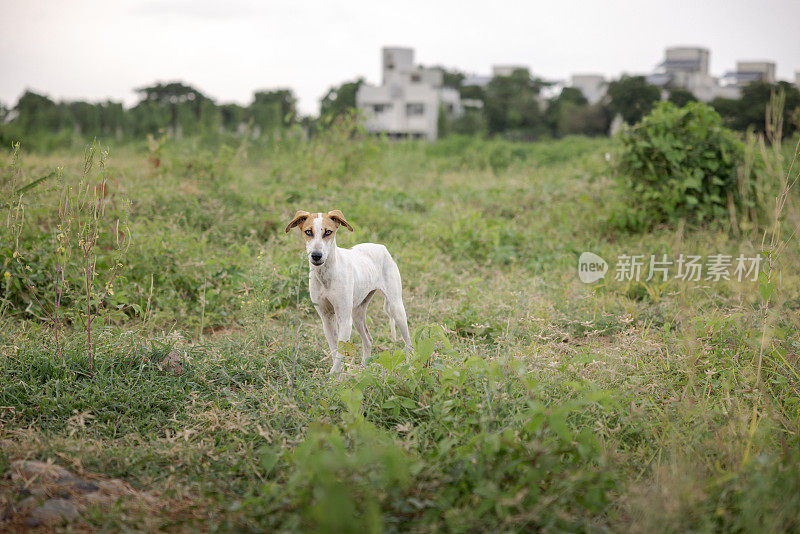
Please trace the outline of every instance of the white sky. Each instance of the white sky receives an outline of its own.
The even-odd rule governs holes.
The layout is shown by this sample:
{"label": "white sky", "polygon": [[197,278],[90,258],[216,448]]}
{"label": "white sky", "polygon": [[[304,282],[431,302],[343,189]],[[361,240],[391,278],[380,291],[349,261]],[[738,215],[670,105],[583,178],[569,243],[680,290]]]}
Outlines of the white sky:
{"label": "white sky", "polygon": [[292,87],[304,114],[317,114],[320,99],[330,86],[362,75],[370,82],[379,82],[380,48],[389,44],[416,48],[416,63],[457,68],[470,73],[488,74],[493,64],[523,64],[545,79],[567,78],[571,73],[601,73],[614,78],[623,72],[648,73],[662,60],[665,46],[698,45],[711,49],[711,72],[718,75],[735,68],[736,59],[768,59],[776,62],[779,78],[793,81],[800,63],[800,0],[678,0],[655,2],[644,0],[557,0],[547,1],[466,0],[387,2],[376,0],[357,0],[350,2],[224,0],[0,0],[0,102],[13,106],[26,87],[57,99],[122,100],[130,105],[137,101],[132,89],[158,81],[183,80],[219,102],[249,103],[255,89]]}

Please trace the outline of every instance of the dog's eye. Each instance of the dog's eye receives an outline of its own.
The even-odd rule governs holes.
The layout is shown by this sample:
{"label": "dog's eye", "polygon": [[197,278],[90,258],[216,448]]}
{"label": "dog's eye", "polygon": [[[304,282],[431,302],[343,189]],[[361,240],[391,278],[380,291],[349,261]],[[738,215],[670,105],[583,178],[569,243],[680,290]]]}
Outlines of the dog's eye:
{"label": "dog's eye", "polygon": [[326,229],[323,235],[323,237],[326,237],[332,234],[334,232],[330,231],[332,230]]}
{"label": "dog's eye", "polygon": [[304,233],[308,236],[313,236],[313,230],[311,229],[307,229]]}

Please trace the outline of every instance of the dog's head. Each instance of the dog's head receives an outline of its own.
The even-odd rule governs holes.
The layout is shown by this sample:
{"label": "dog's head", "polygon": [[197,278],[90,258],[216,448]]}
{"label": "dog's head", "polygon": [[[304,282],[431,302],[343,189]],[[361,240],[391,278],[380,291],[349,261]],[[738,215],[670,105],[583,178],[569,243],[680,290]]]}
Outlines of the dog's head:
{"label": "dog's head", "polygon": [[294,226],[299,228],[306,244],[306,251],[311,265],[316,266],[323,265],[336,245],[335,236],[336,232],[340,226],[345,226],[348,230],[353,231],[352,226],[348,223],[340,210],[333,210],[326,213],[310,213],[302,210],[297,212],[285,229],[287,234]]}

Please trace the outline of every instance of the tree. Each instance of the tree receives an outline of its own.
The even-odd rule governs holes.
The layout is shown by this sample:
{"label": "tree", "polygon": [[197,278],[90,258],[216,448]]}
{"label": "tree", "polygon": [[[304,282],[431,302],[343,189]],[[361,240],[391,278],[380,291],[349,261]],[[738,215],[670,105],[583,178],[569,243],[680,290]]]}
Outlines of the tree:
{"label": "tree", "polygon": [[727,127],[734,128],[735,118],[739,112],[740,104],[740,99],[731,98],[717,97],[710,102],[710,105],[719,113]]}
{"label": "tree", "polygon": [[171,126],[171,114],[162,106],[155,102],[144,100],[129,110],[127,120],[129,130],[135,136],[140,137],[148,134],[154,134]]}
{"label": "tree", "polygon": [[605,135],[609,127],[609,120],[605,109],[600,104],[592,105],[580,105],[565,101],[560,110],[556,131],[558,136],[573,135],[581,135],[594,136]]}
{"label": "tree", "polygon": [[678,107],[682,107],[691,102],[697,101],[697,100],[692,92],[683,88],[673,88],[669,90],[668,101],[674,104]]}
{"label": "tree", "polygon": [[15,107],[17,114],[15,121],[19,126],[23,132],[29,133],[33,132],[52,131],[58,131],[61,127],[61,120],[60,111],[57,104],[48,97],[26,90],[24,94],[20,97]]}
{"label": "tree", "polygon": [[471,99],[484,101],[486,94],[485,88],[478,85],[469,85],[467,86],[461,86],[459,89],[459,95],[462,100],[467,99]]}
{"label": "tree", "polygon": [[790,136],[798,129],[797,118],[800,118],[800,91],[788,82],[781,81],[776,84],[772,84],[764,82],[753,82],[745,86],[739,99],[730,99],[718,98],[713,100],[711,104],[723,118],[727,126],[737,130],[744,131],[751,127],[758,132],[765,133],[765,124],[766,110],[773,93],[783,92],[785,98],[783,113],[783,137]]}
{"label": "tree", "polygon": [[[194,122],[200,123],[204,103],[212,101],[198,90],[180,82],[172,82],[166,84],[158,83],[154,85],[135,89],[141,96],[140,103],[154,104],[159,107],[168,109],[169,116],[168,123],[174,132],[178,132],[178,125],[182,122],[182,126],[191,126],[191,118],[186,116],[188,110],[194,117]],[[148,105],[151,112],[158,109]]]}
{"label": "tree", "polygon": [[459,90],[463,81],[465,79],[465,75],[462,72],[453,70],[454,71],[449,70],[444,67],[438,66],[437,68],[442,72],[443,78],[443,86]]}
{"label": "tree", "polygon": [[225,104],[220,106],[221,119],[222,125],[227,131],[236,132],[243,123],[245,122],[246,108],[237,104]]}
{"label": "tree", "polygon": [[359,78],[355,81],[345,82],[338,87],[331,87],[321,101],[320,112],[320,117],[333,118],[349,113],[356,108],[356,95],[359,89],[364,83],[364,78]]}
{"label": "tree", "polygon": [[481,110],[468,108],[459,116],[448,120],[446,130],[448,134],[475,135],[482,135],[486,133],[486,123],[484,115]]}
{"label": "tree", "polygon": [[67,103],[67,105],[71,118],[71,122],[76,132],[83,135],[93,137],[102,134],[102,114],[100,106],[81,101]]}
{"label": "tree", "polygon": [[547,128],[538,101],[538,97],[542,84],[541,80],[533,79],[526,69],[518,69],[508,76],[498,76],[493,78],[486,88],[484,108],[489,134],[504,134],[519,138],[532,139],[546,133]]}
{"label": "tree", "polygon": [[560,135],[558,131],[558,125],[561,120],[561,116],[566,104],[571,104],[567,107],[571,112],[581,106],[586,106],[588,102],[584,95],[578,88],[566,87],[562,91],[559,96],[551,100],[545,112],[545,119],[549,128],[554,136]]}
{"label": "tree", "polygon": [[255,93],[253,103],[249,106],[248,111],[249,118],[252,119],[255,126],[259,127],[262,132],[272,130],[288,127],[296,121],[296,100],[290,89],[281,89],[270,91],[260,91]]}
{"label": "tree", "polygon": [[167,84],[158,83],[154,85],[135,89],[135,91],[141,95],[143,101],[154,102],[162,105],[171,104],[178,104],[188,102],[197,102],[210,99],[198,90],[192,87],[179,82],[172,82]]}
{"label": "tree", "polygon": [[103,134],[110,135],[121,136],[126,126],[126,121],[127,115],[122,103],[110,101],[100,104],[101,119]]}
{"label": "tree", "polygon": [[643,76],[623,76],[622,78],[609,84],[607,92],[608,106],[612,116],[620,114],[625,122],[632,124],[639,122],[644,116],[652,110],[656,103],[660,101],[661,93],[659,88],[648,83]]}

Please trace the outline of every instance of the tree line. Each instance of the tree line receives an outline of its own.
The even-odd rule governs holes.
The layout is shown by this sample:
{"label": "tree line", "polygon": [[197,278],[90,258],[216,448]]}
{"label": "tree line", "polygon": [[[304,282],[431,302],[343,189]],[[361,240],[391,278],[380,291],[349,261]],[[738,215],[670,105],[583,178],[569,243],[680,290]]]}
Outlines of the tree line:
{"label": "tree line", "polygon": [[[357,79],[331,88],[321,100],[319,118],[299,117],[296,108],[296,98],[290,89],[256,91],[250,105],[218,104],[195,88],[180,82],[160,83],[136,89],[140,101],[128,109],[118,102],[54,101],[46,96],[26,90],[12,109],[0,105],[0,141],[5,145],[14,140],[32,141],[43,135],[52,134],[71,138],[75,136],[137,139],[163,131],[178,137],[250,131],[254,136],[278,133],[300,123],[311,134],[355,109],[357,91],[365,80]],[[464,85],[465,75],[444,69],[444,85],[458,90],[462,99],[471,103],[459,117],[440,116],[439,135],[453,134],[501,136],[511,139],[529,140],[570,135],[607,136],[612,121],[618,116],[628,124],[635,124],[665,97],[680,107],[695,99],[691,92],[679,88],[662,89],[650,84],[642,76],[624,76],[608,84],[605,98],[591,105],[578,89],[567,87],[555,98],[546,101],[541,95],[548,83],[520,69],[507,76],[495,76],[486,86]],[[717,98],[710,103],[720,114],[727,125],[736,130],[764,131],[764,113],[772,93],[784,93],[784,136],[791,136],[800,126],[800,91],[788,82],[769,83],[753,82],[742,89],[739,99]]]}
{"label": "tree line", "polygon": [[107,101],[98,103],[54,101],[49,97],[27,90],[12,109],[0,105],[0,140],[5,144],[12,140],[32,141],[47,134],[87,137],[111,137],[119,139],[141,138],[149,134],[164,132],[178,137],[204,135],[223,132],[242,133],[246,128],[257,135],[282,131],[298,121],[295,96],[289,88],[254,92],[252,103],[246,106],[235,104],[218,104],[195,88],[180,82],[156,84],[136,89],[139,99],[137,104],[127,110],[120,102]]}

